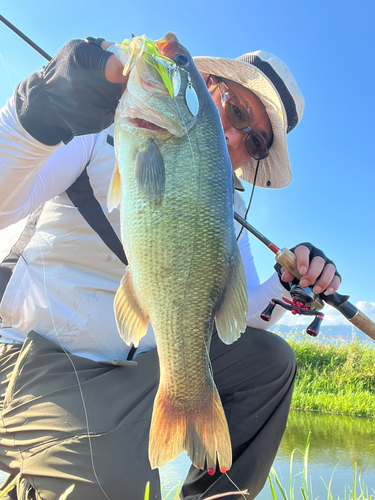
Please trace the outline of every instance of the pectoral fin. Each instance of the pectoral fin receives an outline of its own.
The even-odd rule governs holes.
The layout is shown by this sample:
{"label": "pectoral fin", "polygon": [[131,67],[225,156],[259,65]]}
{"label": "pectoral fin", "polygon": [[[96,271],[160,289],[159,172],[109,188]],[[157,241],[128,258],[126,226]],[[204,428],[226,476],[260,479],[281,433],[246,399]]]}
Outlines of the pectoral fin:
{"label": "pectoral fin", "polygon": [[113,209],[117,208],[121,201],[121,181],[119,169],[118,164],[116,159],[114,169],[109,187],[107,198],[107,207],[109,212],[112,212]]}
{"label": "pectoral fin", "polygon": [[139,150],[136,156],[136,177],[139,195],[146,199],[151,203],[158,203],[163,199],[165,188],[165,170],[163,158],[154,142],[150,138],[145,147]]}
{"label": "pectoral fin", "polygon": [[128,266],[127,270],[121,281],[120,286],[115,296],[114,307],[116,321],[119,333],[127,345],[133,343],[136,348],[137,347],[141,339],[146,333],[149,320],[142,310],[142,309],[134,292],[130,271]]}
{"label": "pectoral fin", "polygon": [[234,260],[233,258],[232,270],[221,305],[215,316],[215,321],[219,337],[225,344],[230,344],[239,338],[241,334],[246,328],[246,322],[248,311],[248,297],[245,273],[241,257],[237,243],[235,243]]}

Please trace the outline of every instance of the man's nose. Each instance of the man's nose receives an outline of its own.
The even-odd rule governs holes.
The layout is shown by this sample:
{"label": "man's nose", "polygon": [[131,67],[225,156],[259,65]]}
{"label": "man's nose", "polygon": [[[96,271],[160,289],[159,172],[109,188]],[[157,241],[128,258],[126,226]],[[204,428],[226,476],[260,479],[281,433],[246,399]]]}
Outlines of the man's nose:
{"label": "man's nose", "polygon": [[232,126],[225,131],[225,135],[227,143],[227,147],[235,150],[239,148],[243,143],[244,132],[239,131],[235,129]]}

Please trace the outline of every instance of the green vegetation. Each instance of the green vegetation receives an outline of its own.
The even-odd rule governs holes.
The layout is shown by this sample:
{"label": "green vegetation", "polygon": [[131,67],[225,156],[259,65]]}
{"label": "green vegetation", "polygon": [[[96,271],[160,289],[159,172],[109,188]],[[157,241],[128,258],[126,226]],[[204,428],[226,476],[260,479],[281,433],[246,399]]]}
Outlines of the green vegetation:
{"label": "green vegetation", "polygon": [[[283,485],[274,469],[272,468],[268,478],[271,492],[272,500],[278,500],[277,492],[282,500],[317,500],[319,497],[314,498],[312,485],[308,473],[308,466],[310,442],[311,433],[309,433],[304,451],[298,449],[294,449],[291,454],[290,463],[290,472],[288,489]],[[354,464],[353,475],[353,483],[351,487],[348,485],[343,486],[343,496],[338,496],[336,500],[375,500],[375,489],[370,493],[363,481],[360,474],[358,476],[356,464]],[[293,464],[294,456],[296,452],[300,453],[303,457],[303,471],[297,475],[293,475]],[[324,483],[327,491],[327,500],[335,500],[331,490],[331,485],[335,470],[334,470],[328,485]],[[295,479],[298,475],[300,480],[299,495],[295,494]]]}
{"label": "green vegetation", "polygon": [[303,341],[287,340],[296,354],[298,370],[292,404],[293,409],[371,417],[375,417],[375,349],[368,343],[360,344],[359,341],[340,345],[324,344],[307,338]]}

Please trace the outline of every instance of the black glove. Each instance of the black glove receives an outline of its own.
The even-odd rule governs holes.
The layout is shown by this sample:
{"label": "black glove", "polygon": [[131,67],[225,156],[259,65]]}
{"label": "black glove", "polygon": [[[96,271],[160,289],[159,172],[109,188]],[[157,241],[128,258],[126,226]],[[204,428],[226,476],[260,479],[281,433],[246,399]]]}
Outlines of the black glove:
{"label": "black glove", "polygon": [[[303,246],[307,247],[310,251],[309,257],[309,261],[311,264],[312,259],[318,256],[324,258],[325,264],[332,264],[336,267],[333,261],[329,259],[325,256],[324,252],[319,249],[310,243],[304,242],[297,245],[290,249],[294,254],[294,250],[299,246]],[[299,281],[296,277],[292,282],[286,282],[281,279],[281,271],[282,265],[278,263],[274,264],[274,268],[278,274],[280,282],[286,290],[290,291],[291,287],[292,286],[299,283]],[[339,276],[341,281],[341,276],[336,270],[335,275]]]}
{"label": "black glove", "polygon": [[66,144],[75,136],[96,133],[106,128],[113,123],[115,110],[122,93],[121,84],[107,82],[105,75],[105,64],[112,53],[103,50],[100,46],[103,39],[96,39],[89,37],[85,40],[73,40],[64,45],[46,67],[28,77],[19,84],[15,93],[16,111],[21,124],[29,134],[39,141],[47,145],[55,145],[62,141]]}

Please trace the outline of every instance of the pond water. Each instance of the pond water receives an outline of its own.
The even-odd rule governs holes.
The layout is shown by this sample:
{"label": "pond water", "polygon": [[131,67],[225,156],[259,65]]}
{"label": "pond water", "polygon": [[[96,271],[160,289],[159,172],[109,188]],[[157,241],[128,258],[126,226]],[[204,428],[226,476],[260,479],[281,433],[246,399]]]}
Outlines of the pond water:
{"label": "pond water", "polygon": [[[332,477],[331,490],[334,500],[345,498],[345,486],[347,486],[346,494],[348,499],[349,487],[353,489],[354,468],[357,463],[357,489],[359,473],[370,493],[375,494],[375,421],[365,418],[341,416],[298,411],[292,411],[289,416],[288,425],[277,456],[274,463],[274,467],[282,484],[289,494],[290,460],[292,452],[296,448],[304,451],[309,431],[311,431],[311,439],[308,464],[308,472],[312,487],[313,495],[310,500],[327,499],[327,491],[324,482],[328,485]],[[186,456],[182,455],[177,459],[160,470],[166,493],[186,476],[190,463]],[[297,475],[303,470],[303,455],[297,451],[294,455],[293,477],[295,496],[296,500],[302,499],[299,489],[301,485],[301,475]],[[272,498],[268,480],[265,486],[256,500],[268,500]],[[281,493],[277,497],[281,499]]]}
{"label": "pond water", "polygon": [[[290,457],[295,448],[304,451],[308,434],[311,430],[311,441],[309,454],[308,469],[313,495],[309,500],[327,499],[327,490],[322,480],[328,485],[333,474],[331,489],[334,500],[345,498],[345,486],[347,486],[347,498],[349,489],[353,487],[354,467],[357,463],[357,478],[360,473],[369,492],[375,495],[375,420],[363,418],[340,416],[298,411],[292,411],[289,416],[288,425],[277,456],[274,463],[274,467],[284,487],[289,491],[289,481]],[[177,459],[163,467],[160,471],[165,493],[170,492],[178,483],[182,483],[190,466],[190,462],[185,454],[181,454]],[[299,474],[303,469],[303,456],[296,451],[293,468],[293,480],[296,500],[302,499],[299,489],[301,485],[301,478]],[[258,496],[256,500],[271,500],[271,494],[268,481],[262,491]],[[0,481],[4,479],[4,474],[0,472]],[[175,497],[171,493],[168,498]],[[280,493],[277,498],[281,500]]]}

